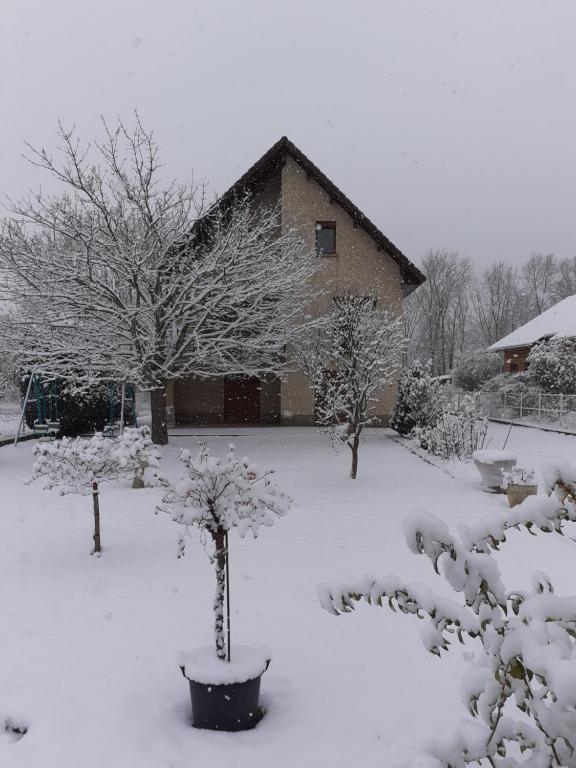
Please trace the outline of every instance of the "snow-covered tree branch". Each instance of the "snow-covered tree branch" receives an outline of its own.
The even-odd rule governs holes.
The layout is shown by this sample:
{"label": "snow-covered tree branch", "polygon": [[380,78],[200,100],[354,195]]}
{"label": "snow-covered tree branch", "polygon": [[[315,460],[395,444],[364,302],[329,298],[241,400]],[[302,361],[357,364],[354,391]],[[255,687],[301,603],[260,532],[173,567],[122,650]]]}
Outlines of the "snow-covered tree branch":
{"label": "snow-covered tree branch", "polygon": [[31,161],[58,181],[64,191],[53,196],[39,192],[11,205],[11,217],[4,221],[0,236],[0,296],[12,310],[3,316],[1,342],[7,349],[16,350],[22,367],[45,375],[76,376],[89,381],[95,376],[130,382],[152,392],[152,435],[155,443],[166,443],[165,382],[190,375],[205,376],[241,374],[260,375],[283,368],[285,345],[299,338],[316,263],[295,230],[280,226],[279,211],[259,207],[246,195],[225,208],[216,204],[205,214],[203,190],[162,180],[157,144],[136,116],[136,126],[131,132],[122,121],[113,127],[104,122],[104,141],[84,148],[72,132],[60,126],[61,156],[55,160],[45,149],[31,149]]}
{"label": "snow-covered tree branch", "polygon": [[566,523],[576,522],[576,469],[567,465],[552,467],[545,472],[551,496],[532,496],[507,512],[493,514],[474,526],[462,526],[458,537],[452,535],[445,524],[434,516],[421,513],[412,516],[405,522],[405,535],[410,550],[428,557],[436,573],[441,575],[454,592],[463,596],[463,603],[439,596],[423,585],[408,585],[396,577],[377,579],[368,576],[354,583],[319,588],[322,607],[335,614],[352,610],[356,601],[364,600],[373,605],[388,604],[390,608],[427,620],[422,636],[426,649],[439,656],[455,640],[480,642],[480,650],[462,685],[462,697],[473,720],[464,724],[457,735],[445,743],[435,742],[430,746],[431,767],[460,768],[472,764],[504,768],[523,765],[539,768],[576,766],[576,690],[574,671],[576,663],[576,597],[556,597],[550,579],[539,571],[532,576],[532,589],[507,591],[492,552],[500,547],[512,530],[563,534]]}

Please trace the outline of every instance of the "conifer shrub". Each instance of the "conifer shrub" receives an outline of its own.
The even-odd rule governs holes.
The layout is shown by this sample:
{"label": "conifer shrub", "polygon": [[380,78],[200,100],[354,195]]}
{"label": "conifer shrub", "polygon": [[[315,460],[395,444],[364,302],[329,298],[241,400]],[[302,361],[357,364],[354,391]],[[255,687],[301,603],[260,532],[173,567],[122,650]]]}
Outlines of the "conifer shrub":
{"label": "conifer shrub", "polygon": [[443,397],[441,387],[438,381],[432,377],[430,363],[423,364],[418,359],[405,368],[401,375],[396,403],[391,415],[390,426],[402,435],[410,435],[415,427],[424,428],[435,425],[442,412],[442,401]]}

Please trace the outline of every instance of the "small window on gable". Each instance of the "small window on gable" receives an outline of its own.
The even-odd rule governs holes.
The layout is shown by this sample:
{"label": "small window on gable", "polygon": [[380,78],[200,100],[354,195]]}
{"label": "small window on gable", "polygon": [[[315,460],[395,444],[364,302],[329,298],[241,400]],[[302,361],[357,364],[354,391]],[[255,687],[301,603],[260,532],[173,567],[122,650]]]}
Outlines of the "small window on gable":
{"label": "small window on gable", "polygon": [[321,221],[316,223],[316,250],[319,255],[336,255],[336,223],[328,221]]}

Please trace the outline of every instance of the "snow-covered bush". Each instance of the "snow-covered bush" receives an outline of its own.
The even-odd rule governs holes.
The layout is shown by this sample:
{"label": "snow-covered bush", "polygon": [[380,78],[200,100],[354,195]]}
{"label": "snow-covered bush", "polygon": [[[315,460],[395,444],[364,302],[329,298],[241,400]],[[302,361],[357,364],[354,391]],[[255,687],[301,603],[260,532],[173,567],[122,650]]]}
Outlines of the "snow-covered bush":
{"label": "snow-covered bush", "polygon": [[272,470],[262,471],[246,458],[237,459],[232,443],[225,458],[212,457],[206,445],[202,444],[197,457],[193,458],[188,450],[181,450],[180,459],[185,469],[185,474],[165,495],[157,510],[167,512],[173,521],[183,526],[178,542],[178,557],[185,553],[185,540],[196,527],[211,538],[213,546],[210,558],[215,569],[216,581],[216,593],[214,603],[214,627],[217,658],[230,661],[230,614],[227,615],[228,638],[226,642],[224,631],[224,612],[225,594],[227,587],[228,531],[236,527],[242,537],[249,532],[256,538],[261,526],[271,526],[277,517],[286,514],[290,505],[290,499],[279,491],[271,477]]}
{"label": "snow-covered bush", "polygon": [[455,386],[462,390],[474,392],[478,391],[484,383],[500,373],[502,366],[501,356],[497,352],[480,351],[476,351],[460,361],[453,373],[452,380]]}
{"label": "snow-covered bush", "polygon": [[391,415],[390,426],[402,435],[409,435],[415,427],[427,427],[435,424],[441,413],[443,395],[441,386],[437,380],[432,377],[430,362],[423,364],[419,360],[415,360],[403,370],[400,380],[396,403]]}
{"label": "snow-covered bush", "polygon": [[125,428],[121,434],[111,442],[111,456],[120,466],[133,474],[133,488],[139,488],[166,485],[167,481],[161,473],[160,468],[161,453],[158,447],[153,444],[151,438],[151,432],[148,425],[136,428]]}
{"label": "snow-covered bush", "polygon": [[509,404],[518,406],[521,398],[524,408],[537,408],[540,390],[534,383],[530,376],[529,371],[516,373],[502,373],[486,382],[482,387],[482,393],[495,394],[506,396]]}
{"label": "snow-covered bush", "polygon": [[[57,488],[60,494],[93,495],[94,529],[94,552],[101,552],[99,493],[99,482],[138,477],[145,483],[151,485],[166,484],[158,469],[160,454],[150,441],[150,431],[148,426],[136,429],[126,429],[124,434],[114,439],[106,437],[101,433],[96,433],[91,439],[72,439],[67,437],[51,442],[40,442],[33,449],[34,462],[31,482],[41,477],[45,478],[45,489]],[[145,462],[149,465],[147,469],[142,469]]]}
{"label": "snow-covered bush", "polygon": [[528,373],[530,381],[545,392],[557,394],[576,394],[576,339],[569,338],[541,341],[532,348],[528,356],[528,362],[529,366]]}
{"label": "snow-covered bush", "polygon": [[519,373],[500,373],[482,384],[482,392],[495,392],[500,394],[513,395],[526,395],[533,391],[533,388],[529,377],[527,371],[522,371]]}
{"label": "snow-covered bush", "polygon": [[503,487],[506,488],[510,485],[519,485],[523,486],[530,485],[534,485],[535,481],[535,474],[534,470],[522,468],[522,467],[516,466],[507,472],[503,472]]}
{"label": "snow-covered bush", "polygon": [[411,516],[405,523],[405,536],[411,552],[428,556],[435,571],[461,599],[447,598],[420,584],[409,584],[394,576],[379,578],[366,577],[356,583],[319,587],[319,597],[324,608],[334,614],[352,610],[355,601],[364,600],[373,605],[386,605],[426,621],[421,637],[427,650],[439,656],[455,642],[479,644],[479,650],[462,683],[462,699],[471,718],[446,742],[434,741],[430,746],[427,767],[462,768],[470,764],[495,768],[576,766],[576,596],[556,597],[550,580],[542,571],[533,574],[531,590],[510,590],[503,584],[498,564],[493,554],[514,530],[563,534],[566,521],[576,522],[575,467],[555,467],[548,474],[548,486],[557,489],[551,496],[530,496],[519,506],[490,515],[472,527],[461,526],[459,537],[452,535],[446,525],[434,516],[422,513]]}
{"label": "snow-covered bush", "polygon": [[467,395],[442,405],[441,412],[435,424],[422,427],[417,426],[412,431],[411,435],[420,447],[446,460],[456,458],[460,460],[471,458],[472,454],[483,447],[487,431],[487,422],[477,398],[471,395]]}

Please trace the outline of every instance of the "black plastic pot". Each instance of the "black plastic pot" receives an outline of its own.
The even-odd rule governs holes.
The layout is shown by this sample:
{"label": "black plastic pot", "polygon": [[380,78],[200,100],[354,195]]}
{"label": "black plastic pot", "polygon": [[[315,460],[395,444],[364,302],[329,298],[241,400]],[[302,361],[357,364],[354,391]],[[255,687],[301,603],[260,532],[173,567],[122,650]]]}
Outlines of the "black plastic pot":
{"label": "black plastic pot", "polygon": [[[226,731],[242,731],[254,728],[263,716],[259,703],[260,684],[261,674],[257,677],[238,683],[212,685],[189,680],[192,709],[192,725],[197,728]],[[185,669],[181,667],[182,673],[185,677]]]}

